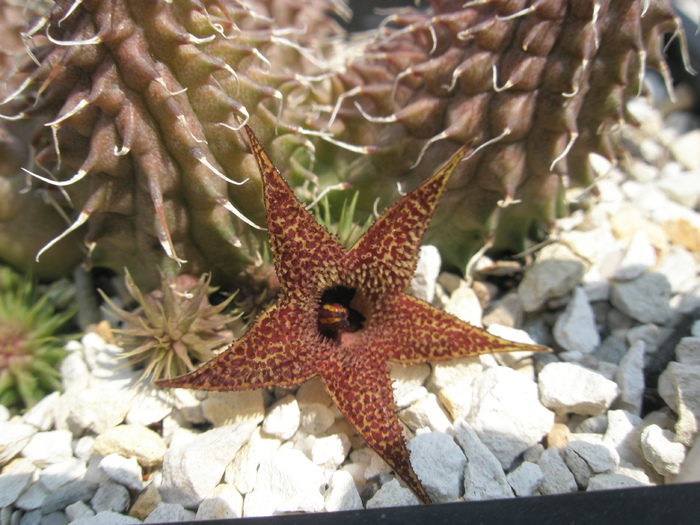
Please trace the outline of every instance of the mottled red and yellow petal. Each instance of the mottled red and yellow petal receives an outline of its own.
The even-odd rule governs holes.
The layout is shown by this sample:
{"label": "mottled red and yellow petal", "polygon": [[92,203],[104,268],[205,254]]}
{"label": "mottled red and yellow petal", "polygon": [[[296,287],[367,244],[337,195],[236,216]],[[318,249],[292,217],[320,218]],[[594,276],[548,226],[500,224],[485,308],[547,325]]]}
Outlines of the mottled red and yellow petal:
{"label": "mottled red and yellow petal", "polygon": [[228,348],[196,370],[180,377],[156,382],[157,386],[187,388],[215,391],[254,389],[278,386],[288,388],[299,385],[316,375],[318,370],[317,358],[324,350],[324,341],[316,336],[315,319],[313,328],[309,319],[314,314],[287,299],[282,299],[261,315],[247,333]]}
{"label": "mottled red and yellow petal", "polygon": [[435,175],[388,208],[369,228],[350,250],[350,271],[362,276],[365,292],[376,300],[387,294],[403,292],[408,286],[415,272],[421,243],[440,196],[450,176],[469,149],[463,145]]}
{"label": "mottled red and yellow petal", "polygon": [[519,351],[540,352],[549,351],[547,347],[513,342],[491,334],[487,331],[463,321],[421,300],[406,294],[398,294],[389,301],[373,321],[377,324],[372,327],[376,344],[382,348],[382,353],[385,359],[408,364],[440,361],[491,353]]}
{"label": "mottled red and yellow petal", "polygon": [[263,198],[267,216],[267,225],[271,248],[274,258],[276,273],[283,291],[300,291],[315,283],[319,278],[323,281],[333,277],[337,274],[337,268],[341,267],[346,257],[346,252],[335,236],[319,223],[297,198],[292,190],[275,167],[250,128],[247,124],[245,128],[249,138],[251,148],[259,168],[263,184]]}
{"label": "mottled red and yellow petal", "polygon": [[392,383],[386,363],[382,356],[370,357],[370,352],[360,350],[345,359],[329,361],[319,375],[327,391],[340,411],[372,450],[382,457],[423,503],[431,503],[430,498],[413,470],[409,461],[409,454],[396,413]]}

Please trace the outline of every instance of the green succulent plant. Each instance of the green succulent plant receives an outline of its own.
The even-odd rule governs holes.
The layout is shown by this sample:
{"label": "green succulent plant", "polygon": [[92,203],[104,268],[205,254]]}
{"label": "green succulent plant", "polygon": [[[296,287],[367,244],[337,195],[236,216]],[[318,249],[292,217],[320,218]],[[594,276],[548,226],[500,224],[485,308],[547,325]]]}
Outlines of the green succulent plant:
{"label": "green succulent plant", "polygon": [[6,266],[0,266],[0,404],[16,409],[30,408],[50,392],[61,389],[60,375],[57,368],[65,354],[63,348],[66,338],[61,333],[76,310],[59,311],[60,296],[70,292],[70,285],[65,281],[57,281],[43,293],[39,292],[38,287],[31,279],[21,276]]}
{"label": "green succulent plant", "polygon": [[208,273],[199,278],[184,274],[170,281],[164,276],[162,286],[147,294],[142,293],[127,270],[125,279],[128,292],[139,305],[134,311],[127,311],[119,307],[100,290],[103,298],[109,307],[108,313],[115,317],[124,324],[123,328],[115,330],[119,343],[124,350],[123,357],[128,365],[141,370],[139,380],[155,380],[171,378],[193,370],[200,364],[212,358],[215,350],[219,349],[234,340],[234,328],[240,329],[243,323],[233,326],[241,317],[240,313],[222,313],[234,298],[233,294],[217,305],[209,303],[209,295],[217,290],[209,286],[211,277]]}
{"label": "green succulent plant", "polygon": [[[360,192],[355,218],[360,223],[396,199],[419,184],[463,144],[488,145],[458,167],[425,240],[440,247],[444,263],[463,271],[472,255],[487,243],[496,256],[521,251],[529,238],[550,230],[570,185],[590,185],[593,176],[587,158],[592,151],[613,159],[618,153],[612,130],[627,118],[625,101],[641,92],[645,67],[657,68],[668,77],[662,54],[663,33],[683,34],[668,0],[555,0],[551,2],[431,0],[429,9],[406,8],[390,16],[373,33],[349,40],[330,15],[349,15],[341,0],[153,0],[60,0],[33,20],[24,34],[32,54],[18,67],[2,111],[10,119],[43,118],[45,123],[35,135],[34,184],[63,191],[67,199],[57,203],[68,219],[64,231],[45,244],[38,254],[48,256],[72,234],[81,234],[91,264],[121,271],[125,266],[143,289],[155,289],[161,275],[212,273],[212,280],[228,289],[265,287],[271,272],[265,257],[260,179],[240,130],[242,121],[249,123],[291,185],[314,200],[328,187]],[[347,191],[328,193],[332,222],[338,222]]]}

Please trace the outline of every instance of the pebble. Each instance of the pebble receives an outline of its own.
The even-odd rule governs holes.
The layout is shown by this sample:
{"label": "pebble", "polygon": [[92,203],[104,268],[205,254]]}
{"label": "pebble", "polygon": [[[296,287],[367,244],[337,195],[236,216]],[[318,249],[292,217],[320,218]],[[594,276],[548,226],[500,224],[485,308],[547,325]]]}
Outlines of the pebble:
{"label": "pebble", "polygon": [[70,459],[73,455],[71,444],[72,434],[66,430],[56,430],[52,431],[39,432],[31,436],[30,440],[22,450],[21,454],[32,461],[36,465],[40,467],[44,467]]}
{"label": "pebble", "polygon": [[605,378],[601,374],[572,363],[555,362],[546,365],[538,375],[540,400],[544,406],[558,413],[572,413],[595,416],[603,413],[612,403],[619,393],[619,389],[616,383]]}
{"label": "pebble", "polygon": [[700,337],[685,337],[681,339],[675,350],[676,361],[684,365],[691,366],[700,366]]}
{"label": "pebble", "polygon": [[316,464],[331,472],[335,471],[342,464],[349,453],[351,446],[350,441],[346,434],[334,434],[314,440],[310,453],[310,459]]}
{"label": "pebble", "polygon": [[78,435],[85,431],[90,431],[99,434],[122,423],[130,409],[132,401],[135,396],[135,392],[131,390],[120,390],[101,388],[91,388],[80,393],[75,400],[71,400],[71,404],[67,421],[70,429]]}
{"label": "pebble", "polygon": [[567,467],[559,452],[556,448],[549,448],[544,451],[538,463],[538,464],[544,475],[544,478],[539,487],[539,492],[544,495],[576,492],[578,487],[573,474]]}
{"label": "pebble", "polygon": [[222,483],[215,487],[212,492],[205,497],[198,508],[194,519],[197,521],[219,519],[230,519],[242,517],[243,497],[232,484]]}
{"label": "pebble", "polygon": [[38,468],[29,460],[22,458],[18,458],[5,466],[0,476],[0,508],[8,506],[14,503],[20,495],[33,481],[38,472]]}
{"label": "pebble", "polygon": [[409,286],[408,293],[431,304],[435,296],[436,285],[441,266],[441,257],[437,247],[430,245],[423,245],[420,249],[416,270]]}
{"label": "pebble", "polygon": [[697,434],[700,423],[700,366],[689,366],[673,361],[667,367],[660,376],[658,382],[658,390],[659,394],[672,410],[678,414],[678,420],[675,427],[677,441],[687,446],[691,446]]}
{"label": "pebble", "polygon": [[132,490],[139,491],[143,488],[143,476],[141,467],[135,457],[127,458],[117,454],[109,454],[102,459],[99,464],[99,468],[105,473],[108,478]]}
{"label": "pebble", "polygon": [[431,371],[429,364],[404,365],[398,363],[389,363],[390,371],[390,375],[393,382],[394,397],[398,408],[402,408],[410,405],[425,396],[427,392],[423,386]]}
{"label": "pebble", "polygon": [[606,490],[646,486],[650,483],[644,483],[633,477],[624,474],[616,473],[606,473],[597,475],[590,478],[587,490],[589,491]]}
{"label": "pebble", "polygon": [[420,428],[429,428],[430,430],[450,434],[454,433],[452,424],[445,411],[440,405],[435,394],[429,393],[429,394],[403,410],[399,414],[399,419],[414,431]]}
{"label": "pebble", "polygon": [[462,281],[458,287],[451,295],[448,301],[444,306],[444,310],[462,320],[476,326],[482,326],[481,322],[483,311],[477,295],[473,288],[465,281]]}
{"label": "pebble", "polygon": [[274,403],[263,420],[262,429],[265,433],[283,440],[288,440],[293,436],[299,427],[301,413],[297,402],[294,396],[289,395]]}
{"label": "pebble", "polygon": [[329,484],[329,488],[325,496],[325,510],[328,512],[333,512],[355,510],[359,510],[364,508],[356,485],[352,475],[346,471],[341,470],[333,473]]}
{"label": "pebble", "polygon": [[118,454],[125,457],[134,457],[144,467],[153,467],[161,464],[167,448],[166,444],[162,437],[152,430],[140,424],[123,424],[109,429],[97,436],[93,446],[93,453],[105,456],[112,454]]}
{"label": "pebble", "polygon": [[43,504],[46,498],[50,492],[39,482],[34,482],[15,500],[14,505],[17,509],[30,510],[39,509]]}
{"label": "pebble", "polygon": [[432,372],[427,381],[426,385],[429,390],[435,393],[442,389],[456,385],[471,385],[476,378],[480,375],[484,368],[479,357],[468,357],[444,362],[437,362],[431,364]]}
{"label": "pebble", "polygon": [[160,503],[144,521],[144,523],[162,523],[185,522],[183,521],[191,522],[195,515],[195,513],[185,508],[180,504],[176,503]]}
{"label": "pebble", "polygon": [[50,493],[44,501],[41,508],[44,514],[46,514],[63,509],[69,505],[79,501],[86,501],[91,499],[97,490],[98,486],[94,483],[83,479],[79,479],[64,485],[55,491]]}
{"label": "pebble", "polygon": [[107,481],[100,484],[95,494],[91,500],[90,505],[96,513],[104,511],[112,511],[120,513],[127,510],[130,500],[129,492],[125,487],[112,481]]}
{"label": "pebble", "polygon": [[335,419],[333,411],[325,405],[320,403],[312,403],[305,406],[300,409],[300,428],[307,433],[315,435],[322,435],[334,423]]}
{"label": "pebble", "polygon": [[80,519],[85,518],[89,518],[95,515],[95,511],[83,501],[79,501],[67,506],[64,511],[70,523]]}
{"label": "pebble", "polygon": [[266,435],[262,435],[260,427],[256,427],[250,438],[243,446],[233,460],[225,470],[224,480],[228,483],[232,483],[242,495],[248,494],[254,489],[258,468],[263,458],[271,454],[280,447],[281,443],[279,439]]}
{"label": "pebble", "polygon": [[523,280],[518,288],[518,293],[521,304],[525,312],[533,312],[541,309],[548,300],[565,295],[581,283],[584,272],[584,264],[569,248],[560,244],[553,244],[542,249],[539,253],[535,263],[525,274]]}
{"label": "pebble", "polygon": [[154,483],[151,483],[135,497],[131,508],[129,511],[129,515],[142,521],[147,518],[162,501],[159,490]]}
{"label": "pebble", "polygon": [[253,421],[249,420],[236,424],[212,429],[197,436],[186,446],[171,448],[166,452],[163,463],[163,483],[160,488],[161,495],[165,503],[176,502],[187,508],[195,508],[219,483],[227,466],[244,443],[248,441],[257,424]]}
{"label": "pebble", "polygon": [[535,463],[528,461],[523,461],[523,463],[507,475],[506,478],[515,495],[519,497],[526,497],[536,494],[543,479],[544,475],[540,467]]}
{"label": "pebble", "polygon": [[42,485],[51,492],[55,491],[60,487],[70,482],[83,477],[87,471],[87,461],[73,457],[71,457],[60,462],[48,466],[40,472],[39,477]]}
{"label": "pebble", "polygon": [[485,446],[474,431],[462,420],[455,425],[456,438],[466,457],[466,469],[464,469],[464,497],[466,501],[510,498],[514,497],[513,492],[507,480],[501,464],[494,454]]}
{"label": "pebble", "polygon": [[24,422],[32,425],[40,431],[47,431],[51,429],[54,424],[54,412],[55,406],[60,397],[60,392],[52,392],[41,400],[24,414],[22,418]]}
{"label": "pebble", "polygon": [[616,450],[620,458],[620,465],[626,465],[641,466],[643,461],[641,449],[639,445],[639,427],[643,420],[638,416],[623,410],[610,410],[607,414],[608,423],[604,438],[604,442]]}
{"label": "pebble", "polygon": [[426,432],[418,435],[409,441],[408,446],[411,456],[411,463],[417,475],[434,503],[448,502],[456,500],[462,492],[467,461],[464,454],[451,436],[441,432]]}
{"label": "pebble", "polygon": [[657,256],[656,251],[644,230],[638,230],[633,234],[626,251],[617,269],[613,275],[613,279],[623,281],[635,279],[655,265]]}
{"label": "pebble", "polygon": [[367,509],[391,507],[399,507],[419,505],[420,503],[416,496],[407,488],[401,486],[396,478],[382,485],[378,491],[374,495],[366,504]]}
{"label": "pebble", "polygon": [[644,341],[640,339],[634,342],[621,360],[618,368],[615,374],[615,380],[620,388],[620,395],[616,403],[616,407],[638,415],[641,413],[645,385],[644,372],[644,359],[646,346]]}
{"label": "pebble", "polygon": [[131,525],[141,523],[141,521],[135,518],[111,511],[104,511],[99,513],[98,513],[91,517],[80,518],[72,522],[70,525]]}
{"label": "pebble", "polygon": [[265,413],[265,409],[262,390],[259,389],[255,390],[220,392],[209,392],[206,399],[202,401],[201,406],[204,418],[216,427],[234,424],[244,421],[250,420],[258,423],[263,420]]}
{"label": "pebble", "polygon": [[0,423],[0,465],[3,465],[16,456],[29,442],[33,435],[37,434],[37,429],[31,425],[23,423],[6,421]]}
{"label": "pebble", "polygon": [[321,469],[307,458],[301,451],[288,449],[277,451],[264,458],[259,467],[255,489],[244,498],[244,516],[269,516],[282,512],[318,512],[324,509],[325,503],[322,492],[326,483],[326,479]]}
{"label": "pebble", "polygon": [[534,443],[539,442],[554,424],[554,413],[545,408],[540,402],[536,383],[508,367],[494,367],[486,370],[475,380],[472,409],[465,420],[475,432],[479,438],[496,456],[504,469],[508,469],[515,458]]}
{"label": "pebble", "polygon": [[700,159],[697,154],[700,149],[700,130],[693,130],[682,135],[670,143],[670,148],[675,158],[686,168],[690,170],[696,170],[700,169]]}
{"label": "pebble", "polygon": [[675,442],[675,434],[669,430],[665,430],[657,425],[649,425],[641,432],[641,446],[644,457],[654,468],[661,476],[671,476],[679,473],[686,456],[686,447],[681,443]]}
{"label": "pebble", "polygon": [[128,424],[135,424],[145,426],[151,425],[160,422],[172,412],[173,408],[172,403],[165,399],[167,395],[163,390],[156,388],[143,388],[138,390],[132,401],[130,408],[125,419]]}
{"label": "pebble", "polygon": [[693,254],[685,248],[678,245],[674,244],[669,247],[668,251],[663,254],[659,263],[655,268],[655,271],[665,276],[669,282],[671,286],[672,293],[685,293],[690,291],[695,283],[696,272],[696,263]]}
{"label": "pebble", "polygon": [[577,351],[586,354],[593,352],[600,343],[600,337],[596,325],[594,314],[587,297],[586,293],[582,287],[577,287],[574,291],[573,297],[562,314],[558,317],[553,330],[555,340],[564,349],[570,351]]}
{"label": "pebble", "polygon": [[671,287],[669,282],[661,273],[646,273],[635,279],[627,281],[612,281],[610,300],[613,306],[641,323],[665,324],[670,318],[672,313],[669,301],[671,297]]}

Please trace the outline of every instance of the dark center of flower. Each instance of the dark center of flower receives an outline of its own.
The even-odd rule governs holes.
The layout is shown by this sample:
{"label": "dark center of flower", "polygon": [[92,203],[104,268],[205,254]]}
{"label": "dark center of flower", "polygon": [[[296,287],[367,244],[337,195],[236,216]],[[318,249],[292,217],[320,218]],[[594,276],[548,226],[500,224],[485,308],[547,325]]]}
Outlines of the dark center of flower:
{"label": "dark center of flower", "polygon": [[365,320],[364,315],[350,306],[351,301],[355,295],[355,290],[351,288],[341,287],[336,287],[325,291],[322,295],[318,311],[318,325],[320,333],[328,338],[335,339],[342,333],[346,333],[355,332],[363,328],[362,324]]}

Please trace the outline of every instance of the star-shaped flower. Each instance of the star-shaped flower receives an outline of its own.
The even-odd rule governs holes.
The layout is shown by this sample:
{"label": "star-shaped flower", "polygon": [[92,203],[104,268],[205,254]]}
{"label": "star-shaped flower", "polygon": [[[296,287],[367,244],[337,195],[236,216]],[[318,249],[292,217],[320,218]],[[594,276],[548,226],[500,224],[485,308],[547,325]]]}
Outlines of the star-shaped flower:
{"label": "star-shaped flower", "polygon": [[261,174],[270,242],[281,290],[280,299],[259,317],[249,331],[226,350],[192,373],[177,378],[156,382],[161,386],[220,391],[278,387],[294,387],[314,377],[319,377],[335,404],[369,446],[385,460],[421,501],[428,503],[430,498],[411,467],[409,455],[396,412],[388,361],[406,364],[440,361],[493,352],[522,351],[543,351],[543,347],[510,342],[492,335],[405,293],[414,273],[422,238],[448,178],[468,149],[462,147],[438,173],[386,210],[348,251],[321,225],[296,197],[264,151],[250,128],[245,126]]}

